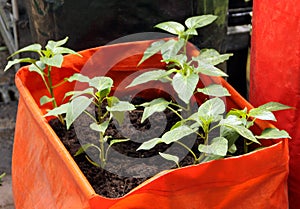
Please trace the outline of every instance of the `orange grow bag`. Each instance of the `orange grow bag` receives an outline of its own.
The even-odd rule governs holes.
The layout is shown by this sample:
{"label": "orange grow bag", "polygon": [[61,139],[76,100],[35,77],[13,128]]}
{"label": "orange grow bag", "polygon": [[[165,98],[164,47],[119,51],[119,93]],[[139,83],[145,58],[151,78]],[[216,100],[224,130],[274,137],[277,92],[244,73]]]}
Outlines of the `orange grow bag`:
{"label": "orange grow bag", "polygon": [[[43,115],[48,107],[39,105],[39,98],[47,92],[39,77],[29,72],[27,67],[22,67],[16,75],[16,84],[20,93],[20,97],[17,117],[13,155],[12,169],[13,189],[16,208],[29,209],[35,208],[42,209],[70,208],[75,209],[105,209],[109,208],[120,209],[136,208],[141,209],[160,209],[239,208],[247,209],[260,208],[288,208],[288,201],[286,184],[288,172],[288,154],[287,139],[281,140],[271,140],[265,141],[267,148],[241,156],[229,158],[162,172],[151,178],[121,198],[107,198],[96,194],[92,187],[52,129]],[[114,79],[115,90],[131,74],[137,71],[154,67],[161,68],[160,56],[155,56],[137,68],[137,64],[142,57],[142,53],[152,41],[141,41],[100,47],[79,52],[83,55],[82,59],[74,55],[66,56],[62,69],[53,69],[54,84],[60,82],[63,78],[80,71],[87,70],[91,74],[100,72],[104,69],[109,69],[106,73]],[[201,85],[220,81],[228,89],[232,96],[226,100],[228,108],[234,107],[238,108],[251,107],[225,80],[206,77],[203,76]],[[65,92],[74,88],[74,83],[67,83],[60,88],[56,89],[55,93],[59,101],[64,96]],[[258,132],[272,125],[257,120],[254,131]],[[123,94],[131,90],[122,90]],[[199,53],[195,49],[191,53]],[[97,59],[92,58],[98,53]],[[196,98],[200,103],[202,98]],[[92,66],[97,66],[97,71]],[[110,64],[108,60],[113,60]]]}

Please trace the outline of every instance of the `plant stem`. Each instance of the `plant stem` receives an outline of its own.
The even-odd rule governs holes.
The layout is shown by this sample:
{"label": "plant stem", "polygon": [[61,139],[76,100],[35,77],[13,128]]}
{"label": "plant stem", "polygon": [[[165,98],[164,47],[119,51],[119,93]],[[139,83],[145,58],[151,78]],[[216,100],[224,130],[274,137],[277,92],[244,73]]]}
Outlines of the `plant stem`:
{"label": "plant stem", "polygon": [[194,164],[196,163],[197,159],[197,158],[194,152],[187,146],[183,143],[179,141],[175,141],[175,143],[177,143],[182,146],[190,152],[193,156],[195,161]]}
{"label": "plant stem", "polygon": [[100,150],[100,164],[101,168],[104,168],[106,164],[105,153],[105,148],[104,146],[105,142],[104,137],[102,132],[99,133],[100,138],[99,136]]}

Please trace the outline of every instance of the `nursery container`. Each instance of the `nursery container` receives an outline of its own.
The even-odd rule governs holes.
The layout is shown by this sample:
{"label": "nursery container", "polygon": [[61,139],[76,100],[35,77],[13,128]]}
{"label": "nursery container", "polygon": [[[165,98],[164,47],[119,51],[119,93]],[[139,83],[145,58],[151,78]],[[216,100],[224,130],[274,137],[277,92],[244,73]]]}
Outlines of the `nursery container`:
{"label": "nursery container", "polygon": [[[44,119],[43,115],[49,107],[39,105],[39,98],[47,92],[39,77],[28,71],[28,67],[22,67],[16,75],[16,84],[20,93],[13,153],[12,167],[13,189],[16,208],[29,209],[35,208],[42,209],[72,208],[97,209],[117,208],[122,209],[136,208],[143,209],[159,209],[240,208],[246,209],[261,208],[288,208],[287,186],[288,164],[288,146],[287,139],[279,140],[261,140],[266,148],[243,155],[170,170],[163,171],[152,177],[122,197],[116,198],[107,198],[96,194],[94,190],[60,140],[48,124],[49,117]],[[53,83],[58,83],[75,72],[91,69],[89,73],[109,75],[114,79],[114,91],[119,90],[125,94],[131,90],[121,89],[121,83],[128,78],[131,74],[151,68],[164,68],[159,55],[153,57],[137,67],[145,49],[149,46],[152,41],[140,41],[93,48],[80,52],[83,57],[72,55],[66,55],[62,69],[53,69]],[[244,99],[223,79],[207,77],[202,77],[200,85],[207,85],[211,83],[222,83],[232,95],[226,99],[227,108],[249,108],[253,107]],[[66,83],[55,91],[59,102],[66,92],[74,88],[74,83]],[[265,128],[272,125],[257,120],[253,130],[258,134]],[[193,49],[191,53],[197,55],[198,51]],[[197,102],[201,103],[202,98],[196,97]]]}

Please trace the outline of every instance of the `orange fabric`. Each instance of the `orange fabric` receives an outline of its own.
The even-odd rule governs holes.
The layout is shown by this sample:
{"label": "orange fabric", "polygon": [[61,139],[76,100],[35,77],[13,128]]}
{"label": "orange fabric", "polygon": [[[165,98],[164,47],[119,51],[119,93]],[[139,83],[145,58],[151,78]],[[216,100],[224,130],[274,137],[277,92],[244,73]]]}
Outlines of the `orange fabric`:
{"label": "orange fabric", "polygon": [[300,34],[300,4],[292,0],[279,1],[265,0],[254,1],[253,10],[253,27],[251,49],[250,103],[258,106],[269,101],[277,101],[295,108],[287,111],[281,111],[276,114],[278,121],[274,123],[279,129],[284,129],[290,134],[291,138],[289,142],[290,164],[288,181],[290,209],[298,209],[300,205],[300,116]]}
{"label": "orange fabric", "polygon": [[[16,75],[16,84],[20,92],[20,98],[16,126],[12,171],[14,196],[16,208],[29,209],[35,208],[42,209],[62,208],[107,209],[151,209],[155,208],[164,209],[235,208],[276,208],[280,209],[288,207],[286,187],[286,181],[288,173],[288,155],[287,140],[275,140],[269,142],[271,147],[242,156],[215,161],[202,164],[164,172],[153,177],[123,197],[114,199],[106,198],[96,194],[71,157],[48,124],[46,119],[42,116],[47,107],[39,107],[39,97],[46,93],[41,81],[28,71],[27,67],[23,67]],[[129,76],[139,70],[155,67],[163,67],[158,55],[136,68],[137,64],[141,57],[143,52],[150,42],[146,41],[107,46],[88,50],[81,52],[83,59],[73,55],[67,56],[62,69],[54,70],[54,84],[59,82],[66,76],[80,71],[88,75],[107,74],[115,80],[114,91],[121,94],[130,93],[139,89],[123,89],[132,77]],[[219,82],[224,84],[233,96],[227,99],[227,106],[242,108],[251,107],[224,79],[214,79],[202,77],[202,83]],[[61,101],[65,92],[74,88],[74,84],[66,83],[60,90],[55,92]],[[164,85],[155,82],[142,87],[151,88],[158,88],[163,91]],[[271,124],[259,122],[255,125],[257,133]],[[111,61],[110,56],[121,56]],[[93,59],[96,53],[101,53]],[[200,102],[200,98],[195,98]]]}

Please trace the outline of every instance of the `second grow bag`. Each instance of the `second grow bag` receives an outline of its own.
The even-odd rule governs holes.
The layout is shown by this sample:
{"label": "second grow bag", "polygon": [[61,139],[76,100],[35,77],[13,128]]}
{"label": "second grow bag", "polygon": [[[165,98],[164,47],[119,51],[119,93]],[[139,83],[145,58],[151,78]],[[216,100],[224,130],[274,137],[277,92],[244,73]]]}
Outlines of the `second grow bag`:
{"label": "second grow bag", "polygon": [[[281,209],[288,208],[287,186],[286,188],[288,170],[288,147],[287,139],[262,141],[267,148],[244,155],[171,170],[162,171],[137,187],[123,197],[117,198],[107,198],[96,194],[92,187],[52,129],[43,115],[48,107],[39,105],[39,98],[47,92],[39,77],[28,71],[28,67],[22,67],[16,75],[16,84],[20,93],[20,97],[16,125],[12,165],[13,191],[16,208],[29,209],[35,208],[42,209],[72,208],[79,209],[103,209],[112,208],[127,209],[131,208],[148,209],[169,209],[178,208],[182,209],[217,208],[276,208]],[[145,49],[150,45],[151,41],[141,41],[100,47],[86,50],[81,52],[82,58],[72,55],[66,56],[62,69],[53,69],[53,81],[54,85],[76,72],[84,71],[93,74],[103,73],[113,78],[115,90],[121,87],[122,83],[132,74],[144,69],[155,68],[164,68],[159,55],[153,57],[138,67],[137,64],[140,60]],[[219,79],[203,77],[201,85],[206,85],[210,83],[221,82],[228,90],[232,96],[225,99],[228,109],[235,108],[253,107],[245,100],[223,79]],[[55,93],[59,101],[64,96],[65,92],[74,89],[74,83],[68,83],[56,89]],[[254,128],[256,133],[260,134],[261,130],[272,125],[257,120]],[[198,50],[192,50],[192,53],[197,54]],[[199,103],[202,98],[196,98]],[[123,93],[127,91],[123,89]]]}

